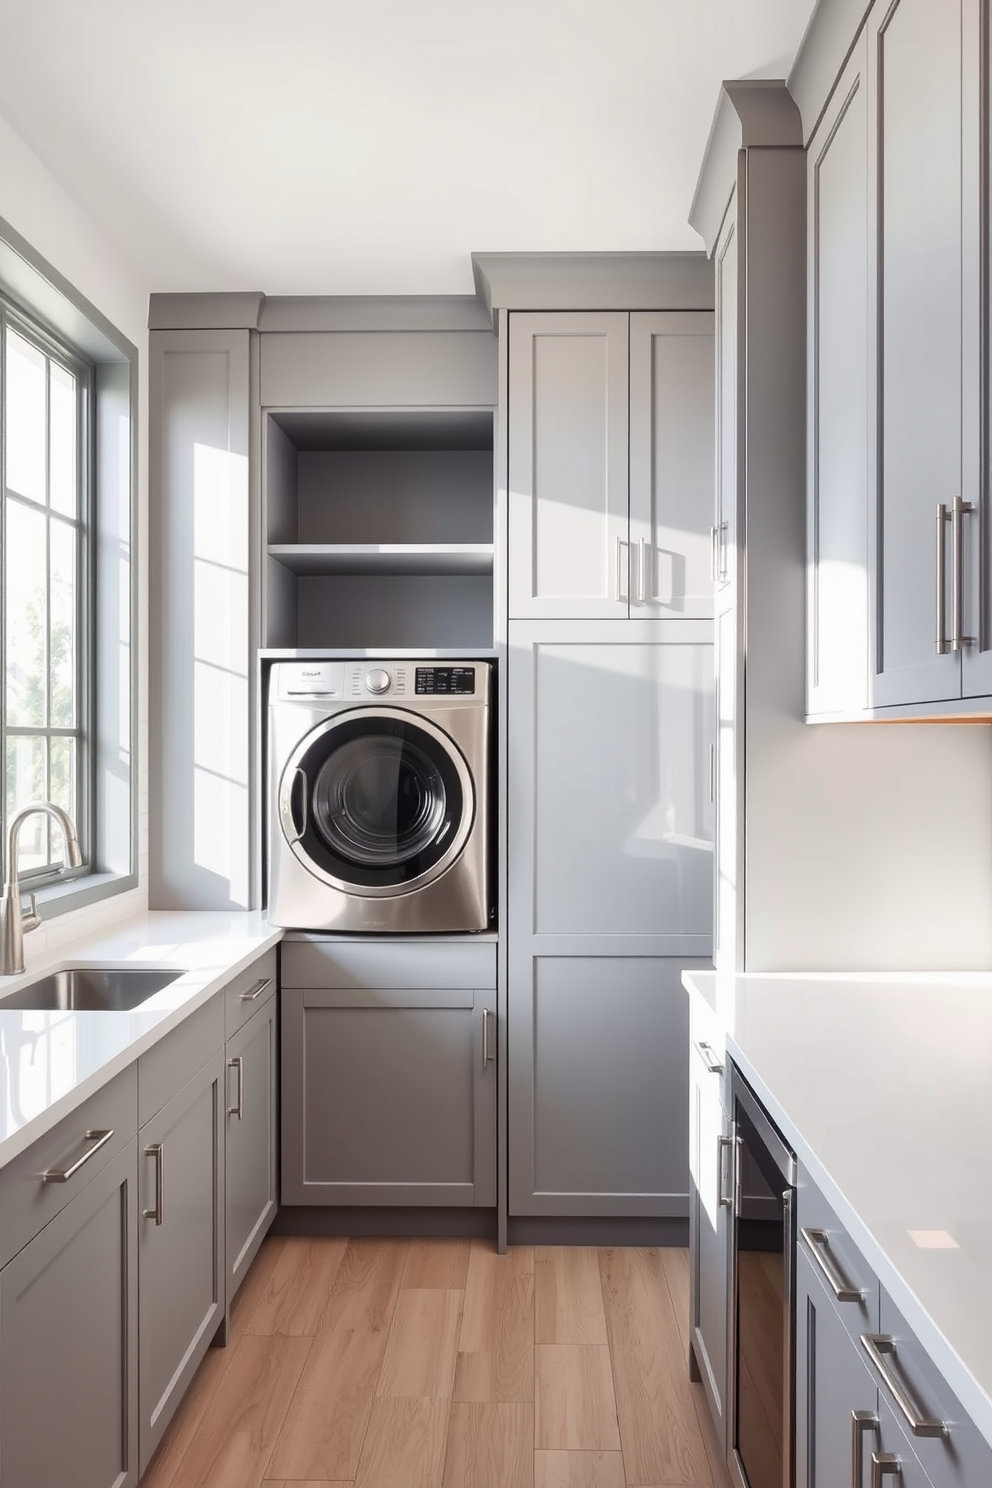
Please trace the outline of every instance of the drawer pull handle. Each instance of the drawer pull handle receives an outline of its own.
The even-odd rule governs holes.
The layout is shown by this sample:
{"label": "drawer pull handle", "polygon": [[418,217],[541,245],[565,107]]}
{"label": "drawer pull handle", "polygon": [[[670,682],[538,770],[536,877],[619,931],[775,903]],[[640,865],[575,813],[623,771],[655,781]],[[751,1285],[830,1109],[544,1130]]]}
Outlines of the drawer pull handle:
{"label": "drawer pull handle", "polygon": [[66,1183],[114,1136],[114,1129],[92,1129],[85,1132],[84,1141],[93,1145],[88,1147],[76,1161],[67,1167],[47,1169],[42,1175],[42,1183]]}
{"label": "drawer pull handle", "polygon": [[271,977],[260,980],[251,991],[240,993],[240,999],[243,1002],[253,1002],[265,992],[272,984],[273,979]]}
{"label": "drawer pull handle", "polygon": [[142,1211],[142,1218],[154,1220],[156,1226],[161,1226],[164,1221],[164,1143],[155,1143],[144,1148],[144,1156],[154,1158],[156,1169],[155,1194],[155,1203],[152,1209]]}
{"label": "drawer pull handle", "polygon": [[724,1065],[717,1057],[709,1044],[703,1041],[698,1041],[694,1046],[709,1073],[722,1074],[724,1070]]}
{"label": "drawer pull handle", "polygon": [[491,1012],[488,1008],[483,1008],[482,1013],[482,1062],[484,1071],[487,1068],[492,1058],[490,1047],[490,1037],[489,1032]]}
{"label": "drawer pull handle", "polygon": [[883,1488],[883,1480],[885,1475],[892,1475],[901,1477],[901,1460],[896,1454],[888,1453],[872,1453],[872,1469],[871,1488]]}
{"label": "drawer pull handle", "polygon": [[891,1335],[865,1334],[860,1336],[861,1344],[882,1380],[891,1393],[912,1434],[917,1437],[934,1438],[948,1436],[948,1426],[943,1421],[928,1416],[915,1404],[887,1365],[884,1355],[897,1356],[896,1340]]}
{"label": "drawer pull handle", "polygon": [[843,1302],[860,1302],[864,1300],[865,1294],[864,1289],[853,1287],[844,1279],[833,1263],[829,1259],[829,1236],[827,1231],[820,1228],[802,1228],[801,1234],[814,1261],[829,1285],[837,1300]]}
{"label": "drawer pull handle", "polygon": [[226,1115],[231,1116],[236,1116],[239,1121],[243,1119],[243,1099],[244,1091],[243,1056],[237,1056],[228,1060],[228,1068],[234,1068],[237,1072],[237,1099],[235,1105],[227,1107]]}
{"label": "drawer pull handle", "polygon": [[852,1414],[852,1488],[863,1488],[863,1459],[862,1440],[865,1433],[878,1427],[878,1417],[874,1412],[854,1410]]}

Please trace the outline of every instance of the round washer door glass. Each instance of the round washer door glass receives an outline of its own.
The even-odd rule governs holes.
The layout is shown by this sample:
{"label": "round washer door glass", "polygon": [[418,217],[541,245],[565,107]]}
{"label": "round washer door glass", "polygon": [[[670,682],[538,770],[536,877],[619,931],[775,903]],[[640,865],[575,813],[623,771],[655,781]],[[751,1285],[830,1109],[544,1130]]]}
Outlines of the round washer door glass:
{"label": "round washer door glass", "polygon": [[303,740],[288,765],[282,793],[283,828],[296,853],[311,871],[339,886],[369,892],[405,891],[438,876],[460,852],[471,827],[474,804],[470,777],[457,747],[430,723],[395,710],[359,710],[325,722]]}

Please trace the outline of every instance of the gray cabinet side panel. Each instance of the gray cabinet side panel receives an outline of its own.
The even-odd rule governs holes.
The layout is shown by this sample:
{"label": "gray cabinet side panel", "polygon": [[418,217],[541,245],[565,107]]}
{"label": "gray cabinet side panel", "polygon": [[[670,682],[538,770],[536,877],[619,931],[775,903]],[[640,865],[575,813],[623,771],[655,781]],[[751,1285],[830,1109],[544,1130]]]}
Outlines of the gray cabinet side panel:
{"label": "gray cabinet side panel", "polygon": [[154,332],[150,339],[150,551],[149,824],[149,904],[158,909],[244,909],[250,906],[252,876],[250,870],[250,660],[253,650],[250,597],[249,426],[249,332]]}
{"label": "gray cabinet side panel", "polygon": [[497,345],[495,335],[488,331],[469,332],[415,332],[265,333],[261,345],[260,400],[263,407],[292,406],[361,407],[392,406],[495,406],[497,401]]}
{"label": "gray cabinet side panel", "polygon": [[133,1488],[138,1479],[137,1282],[135,1231],[135,1145],[133,1137],[127,1148],[99,1174],[0,1273],[0,1476],[5,1488],[38,1488],[71,1484],[73,1488]]}

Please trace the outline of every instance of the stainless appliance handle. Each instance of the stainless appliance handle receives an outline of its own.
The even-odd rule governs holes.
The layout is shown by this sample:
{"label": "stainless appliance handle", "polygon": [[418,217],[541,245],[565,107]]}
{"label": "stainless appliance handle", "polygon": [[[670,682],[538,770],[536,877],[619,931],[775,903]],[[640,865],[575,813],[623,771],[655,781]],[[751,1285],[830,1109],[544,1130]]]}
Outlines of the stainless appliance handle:
{"label": "stainless appliance handle", "polygon": [[695,1041],[694,1046],[709,1073],[722,1074],[724,1070],[724,1066],[714,1053],[711,1046],[706,1041]]}
{"label": "stainless appliance handle", "polygon": [[967,646],[973,644],[973,637],[963,636],[963,600],[962,545],[963,536],[962,517],[974,510],[973,504],[955,496],[952,505],[951,515],[952,535],[952,633],[950,647],[952,653],[960,652]]}
{"label": "stainless appliance handle", "polygon": [[917,1437],[943,1437],[948,1435],[948,1425],[941,1420],[926,1415],[911,1398],[885,1362],[884,1355],[896,1356],[897,1350],[896,1340],[890,1335],[872,1334],[862,1334],[860,1341],[870,1360],[898,1406],[912,1434]]}
{"label": "stainless appliance handle", "polygon": [[726,1136],[720,1134],[717,1138],[718,1188],[718,1207],[732,1207],[734,1202],[733,1183],[729,1193],[725,1194],[723,1185],[725,1167],[724,1154],[726,1150],[734,1148],[735,1140],[734,1135]]}
{"label": "stainless appliance handle", "polygon": [[156,1166],[155,1199],[154,1207],[149,1210],[142,1210],[142,1218],[154,1220],[156,1226],[161,1226],[164,1221],[164,1143],[155,1143],[144,1148],[144,1156],[154,1158]]}
{"label": "stainless appliance handle", "polygon": [[[308,808],[307,777],[302,768],[298,767],[294,770],[293,780],[290,788],[288,801],[289,809],[289,815],[295,834],[293,841],[300,841],[306,834],[308,823]],[[299,781],[302,781],[303,788],[300,793],[302,821],[302,826],[297,823],[296,816],[293,805],[293,795]]]}
{"label": "stainless appliance handle", "polygon": [[92,1129],[86,1131],[83,1140],[94,1145],[87,1148],[77,1160],[67,1167],[46,1169],[41,1175],[43,1183],[66,1183],[114,1136],[114,1129]]}
{"label": "stainless appliance handle", "polygon": [[946,654],[948,650],[945,628],[945,609],[946,605],[945,586],[945,525],[948,519],[947,506],[943,503],[936,503],[936,560],[935,583],[936,606],[935,648],[938,655]]}
{"label": "stainless appliance handle", "polygon": [[237,1100],[235,1105],[227,1108],[226,1115],[231,1116],[236,1116],[239,1121],[243,1119],[243,1097],[244,1091],[243,1056],[237,1056],[228,1060],[228,1068],[234,1068],[237,1072]]}
{"label": "stainless appliance handle", "polygon": [[901,1460],[897,1455],[890,1453],[872,1453],[872,1467],[871,1488],[883,1488],[883,1479],[885,1475],[897,1475],[901,1477]]}
{"label": "stainless appliance handle", "polygon": [[482,1013],[482,1061],[483,1069],[486,1069],[491,1061],[492,1057],[490,1049],[489,1030],[489,1022],[491,1014],[489,1008],[483,1008]]}
{"label": "stainless appliance handle", "polygon": [[864,1298],[865,1294],[863,1289],[851,1286],[843,1277],[829,1257],[829,1236],[827,1231],[819,1228],[803,1228],[800,1233],[812,1258],[833,1292],[836,1299],[842,1302],[861,1302]]}
{"label": "stainless appliance handle", "polygon": [[243,992],[240,996],[241,1002],[253,1002],[265,992],[272,984],[273,979],[270,977],[259,981],[251,991]]}
{"label": "stainless appliance handle", "polygon": [[878,1417],[874,1412],[854,1410],[852,1414],[852,1469],[851,1478],[852,1488],[863,1488],[863,1437],[867,1431],[876,1429],[878,1425]]}

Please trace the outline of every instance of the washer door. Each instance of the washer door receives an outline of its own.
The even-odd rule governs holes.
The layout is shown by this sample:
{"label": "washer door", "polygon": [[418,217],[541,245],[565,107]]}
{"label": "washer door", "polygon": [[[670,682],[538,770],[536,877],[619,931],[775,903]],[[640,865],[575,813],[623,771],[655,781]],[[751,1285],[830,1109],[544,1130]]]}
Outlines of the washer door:
{"label": "washer door", "polygon": [[455,743],[425,718],[397,709],[359,709],[344,711],[316,727],[300,742],[287,764],[280,783],[278,808],[282,833],[297,858],[316,877],[342,891],[374,897],[413,892],[440,877],[460,855],[471,831],[475,812],[475,795],[469,770]]}

